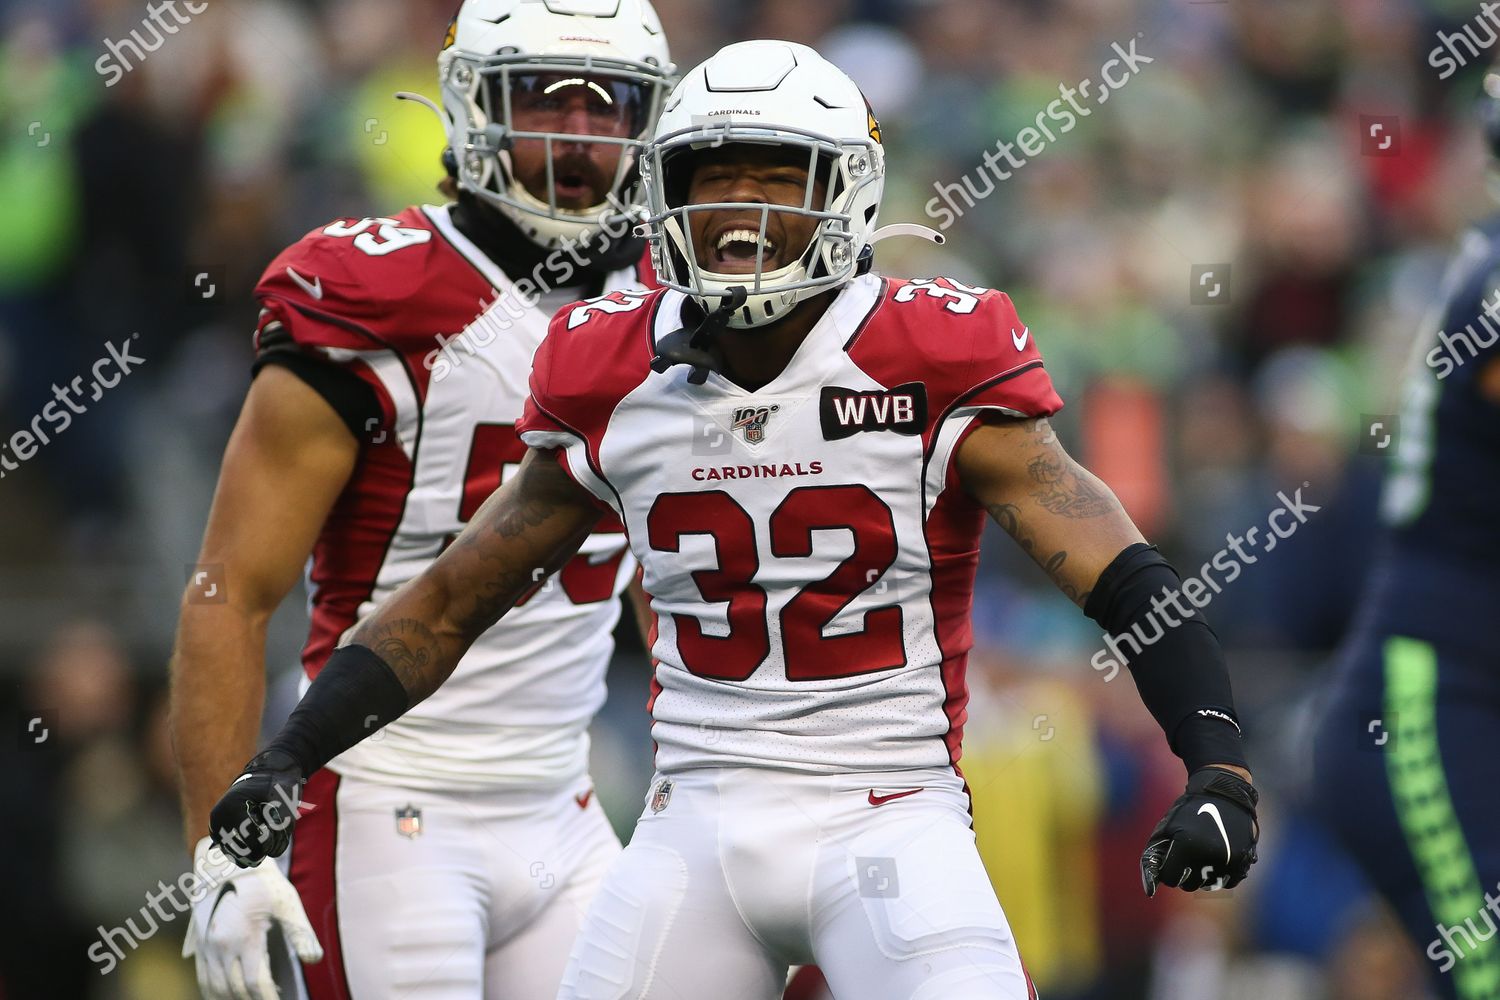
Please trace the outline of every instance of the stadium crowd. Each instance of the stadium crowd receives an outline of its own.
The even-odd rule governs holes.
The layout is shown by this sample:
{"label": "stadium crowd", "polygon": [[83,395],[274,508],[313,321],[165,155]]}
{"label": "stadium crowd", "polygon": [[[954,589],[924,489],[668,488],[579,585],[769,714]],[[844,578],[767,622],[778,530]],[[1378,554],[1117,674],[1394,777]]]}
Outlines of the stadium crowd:
{"label": "stadium crowd", "polygon": [[[944,248],[903,240],[881,246],[879,266],[895,274],[942,274],[1011,292],[1069,406],[1056,422],[1070,449],[1114,487],[1138,523],[1178,566],[1219,582],[1207,614],[1227,646],[1263,802],[1262,860],[1245,886],[1223,895],[1144,898],[1135,875],[1139,847],[1181,776],[1097,632],[998,531],[990,540],[976,604],[966,771],[983,853],[1034,977],[1051,1000],[1409,999],[1421,996],[1420,961],[1304,810],[1307,727],[1333,652],[1359,601],[1402,366],[1461,229],[1490,210],[1471,102],[1487,52],[1445,78],[1430,55],[1475,14],[1471,3],[1401,0],[657,0],[679,66],[691,65],[733,37],[779,37],[814,44],[861,82],[880,120],[893,174],[881,220],[950,224]],[[184,920],[168,924],[104,978],[86,956],[87,947],[183,871],[162,692],[178,593],[189,575],[222,447],[248,382],[254,282],[275,252],[314,226],[439,199],[441,131],[428,110],[392,99],[395,90],[435,92],[434,59],[452,0],[209,0],[158,26],[141,0],[10,0],[0,5],[0,182],[7,234],[0,242],[0,431],[24,429],[123,337],[145,362],[78,412],[0,474],[0,645],[14,765],[2,768],[0,998],[193,996],[192,966],[178,957]],[[641,644],[625,630],[595,748],[602,797],[626,835],[650,773]],[[301,609],[285,607],[271,649],[284,712],[292,700]],[[1298,517],[1270,519],[1294,499]]]}

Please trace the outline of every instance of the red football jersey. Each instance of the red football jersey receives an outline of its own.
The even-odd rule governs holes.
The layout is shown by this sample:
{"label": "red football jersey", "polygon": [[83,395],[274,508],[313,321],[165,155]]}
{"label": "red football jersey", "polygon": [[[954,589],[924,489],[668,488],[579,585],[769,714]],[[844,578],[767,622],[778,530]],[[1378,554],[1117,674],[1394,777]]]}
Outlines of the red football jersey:
{"label": "red football jersey", "polygon": [[[534,354],[553,310],[578,296],[576,286],[537,296],[535,288],[514,281],[456,228],[447,207],[411,207],[394,217],[339,221],[313,231],[273,260],[256,290],[262,309],[255,340],[260,352],[294,350],[348,370],[372,388],[381,413],[362,432],[359,462],[317,539],[307,572],[312,623],[302,662],[310,678],[353,625],[440,553],[525,453],[514,425],[521,416]],[[603,676],[619,611],[616,598],[634,570],[621,535],[605,526],[587,541],[576,559],[475,644],[448,683],[376,739],[367,740],[334,762],[335,770],[446,788],[503,783],[561,785],[584,773],[588,722],[604,699]],[[639,290],[650,265],[610,274],[606,288]]]}

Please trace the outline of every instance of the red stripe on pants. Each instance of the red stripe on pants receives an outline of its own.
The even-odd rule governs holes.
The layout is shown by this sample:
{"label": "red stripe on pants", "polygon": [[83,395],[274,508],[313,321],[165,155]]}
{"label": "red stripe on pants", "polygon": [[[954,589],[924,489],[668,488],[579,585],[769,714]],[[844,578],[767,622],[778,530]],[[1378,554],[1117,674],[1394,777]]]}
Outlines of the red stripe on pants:
{"label": "red stripe on pants", "polygon": [[797,972],[788,985],[783,996],[783,1000],[819,1000],[828,995],[826,980],[818,966],[804,966]]}
{"label": "red stripe on pants", "polygon": [[1024,961],[1022,961],[1021,965],[1023,973],[1027,986],[1028,994],[1027,992],[1028,1000],[1039,1000],[1039,995],[1035,985],[1026,968]]}
{"label": "red stripe on pants", "polygon": [[312,775],[303,790],[302,802],[316,807],[302,815],[294,830],[289,877],[298,892],[309,920],[324,950],[322,962],[302,965],[309,1000],[352,1000],[345,973],[339,929],[335,874],[338,817],[336,805],[340,776],[324,768]]}

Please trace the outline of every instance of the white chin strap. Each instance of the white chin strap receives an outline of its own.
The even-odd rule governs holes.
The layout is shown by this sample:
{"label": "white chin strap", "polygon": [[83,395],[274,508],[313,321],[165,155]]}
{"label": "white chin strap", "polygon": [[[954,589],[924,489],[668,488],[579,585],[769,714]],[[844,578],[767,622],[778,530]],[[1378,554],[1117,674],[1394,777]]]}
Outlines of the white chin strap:
{"label": "white chin strap", "polygon": [[[806,268],[799,260],[761,275],[762,292],[753,292],[754,280],[746,281],[743,276],[701,271],[697,272],[699,283],[715,304],[727,299],[732,288],[742,288],[746,293],[745,303],[724,324],[731,329],[748,329],[772,323],[784,317],[805,297],[824,290],[820,288],[782,290],[773,286],[799,281],[806,276]],[[711,306],[708,300],[703,305]]]}
{"label": "white chin strap", "polygon": [[[577,241],[601,227],[601,218],[609,204],[608,200],[576,213],[559,209],[553,216],[551,206],[534,196],[512,175],[509,187],[510,197],[525,207],[520,207],[495,199],[489,199],[492,205],[505,214],[525,232],[529,233],[535,241],[552,250],[567,240]],[[484,197],[487,192],[475,191],[476,196]]]}

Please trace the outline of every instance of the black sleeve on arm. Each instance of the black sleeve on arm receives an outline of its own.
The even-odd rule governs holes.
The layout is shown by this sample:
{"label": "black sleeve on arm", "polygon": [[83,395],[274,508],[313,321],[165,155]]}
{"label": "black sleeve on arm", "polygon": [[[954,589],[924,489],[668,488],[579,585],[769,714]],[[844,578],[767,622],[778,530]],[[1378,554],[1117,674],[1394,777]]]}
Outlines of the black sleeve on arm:
{"label": "black sleeve on arm", "polygon": [[1142,700],[1164,732],[1174,753],[1183,759],[1190,773],[1208,764],[1221,763],[1246,767],[1226,663],[1219,642],[1198,609],[1177,599],[1181,591],[1181,578],[1153,546],[1139,542],[1124,549],[1100,576],[1085,605],[1085,613],[1113,636],[1116,654],[1127,661]]}
{"label": "black sleeve on arm", "polygon": [[320,395],[335,411],[358,441],[368,441],[372,429],[384,421],[373,387],[344,367],[302,352],[293,346],[267,346],[263,344],[262,350],[253,363],[252,373],[257,374],[268,365],[276,365],[289,370]]}
{"label": "black sleeve on arm", "polygon": [[399,716],[411,706],[408,694],[393,671],[376,653],[361,645],[348,645],[335,650],[266,751],[280,750],[289,754],[301,767],[304,778]]}

